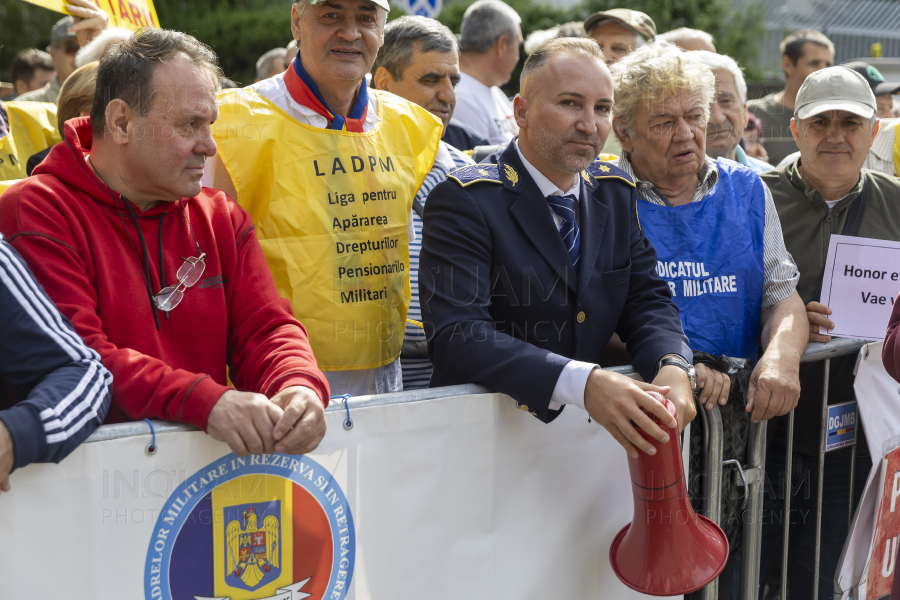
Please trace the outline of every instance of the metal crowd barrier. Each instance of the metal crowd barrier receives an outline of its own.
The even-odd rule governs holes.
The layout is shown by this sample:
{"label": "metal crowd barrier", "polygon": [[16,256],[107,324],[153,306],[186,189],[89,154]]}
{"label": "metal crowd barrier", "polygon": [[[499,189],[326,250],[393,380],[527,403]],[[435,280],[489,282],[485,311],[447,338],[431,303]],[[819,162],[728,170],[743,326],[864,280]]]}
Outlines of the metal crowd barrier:
{"label": "metal crowd barrier", "polygon": [[[745,466],[737,465],[735,476],[746,489],[746,502],[741,555],[740,600],[757,600],[759,596],[759,583],[762,535],[762,515],[766,454],[766,422],[761,422],[750,426]],[[868,341],[856,339],[836,338],[827,343],[810,343],[801,359],[801,363],[825,361],[824,385],[822,402],[823,428],[826,424],[830,359],[858,352]],[[780,599],[785,600],[787,596],[787,580],[792,468],[794,411],[787,414],[786,463],[785,467],[786,487],[784,514]],[[819,563],[821,540],[822,500],[825,448],[825,436],[823,432],[819,460],[819,471],[818,482],[813,600],[818,599]],[[716,487],[721,491],[722,462],[720,449],[716,460],[716,450],[704,448],[705,471],[709,474],[709,478],[720,480]],[[716,410],[706,411],[698,407],[698,415],[710,414],[710,444],[718,436],[721,444],[721,418]],[[719,523],[721,499],[720,494],[704,516]],[[701,596],[705,600],[718,599],[717,581],[705,587]],[[850,523],[853,515],[853,469],[851,466],[849,501]],[[856,448],[853,444],[851,461],[855,461]]]}
{"label": "metal crowd barrier", "polygon": [[[746,502],[741,555],[740,600],[757,600],[759,596],[759,584],[762,532],[762,514],[766,455],[766,422],[751,424],[746,454],[746,465],[736,464],[735,476],[746,489]],[[704,498],[704,515],[720,525],[721,513],[721,480],[724,464],[738,461],[723,461],[723,444],[722,421],[717,405],[710,412],[698,405],[698,418],[703,422],[705,433],[703,447],[704,470],[708,475],[702,491]],[[860,339],[836,338],[827,343],[810,343],[801,359],[801,363],[825,361],[822,404],[822,425],[826,427],[830,359],[856,353],[868,342]],[[787,599],[787,581],[793,442],[794,411],[787,415],[786,461],[785,470],[786,486],[782,551],[782,569],[780,600]],[[825,448],[825,436],[823,432],[819,455],[813,600],[818,598],[819,571],[821,542],[822,500]],[[854,471],[856,448],[854,443],[852,450],[848,508],[849,516],[848,523],[852,523],[853,511]],[[701,600],[718,600],[718,579],[701,590]],[[621,373],[632,374],[633,370],[629,366],[614,369]]]}
{"label": "metal crowd barrier", "polygon": [[[746,488],[746,504],[742,515],[753,517],[744,519],[742,548],[740,600],[754,600],[758,599],[762,524],[763,493],[765,476],[766,438],[766,421],[750,426],[745,465],[735,464],[736,483]],[[708,475],[703,483],[703,515],[719,524],[721,519],[723,466],[739,461],[723,461],[723,428],[718,406],[709,411],[698,405],[698,417],[704,424],[703,456],[704,470]],[[492,393],[490,389],[476,384],[460,385],[352,398],[331,402],[325,412],[386,405],[416,402],[455,396]],[[811,343],[801,359],[802,363],[825,361],[824,387],[822,403],[823,427],[827,418],[827,406],[830,359],[858,352],[868,342],[856,339],[834,339],[827,344]],[[784,512],[786,516],[783,534],[781,600],[786,599],[789,523],[793,438],[793,410],[788,416],[785,476],[787,482]],[[87,443],[151,434],[147,424],[141,421],[101,426],[87,439]],[[825,441],[823,434],[819,462],[817,523],[813,600],[817,599],[818,585]],[[196,431],[195,426],[154,420],[156,434],[178,431]],[[718,600],[718,578],[701,590],[702,600]],[[606,369],[638,378],[631,366]],[[851,466],[850,497],[850,521],[852,521],[853,471]],[[344,427],[352,427],[352,419],[348,415]],[[855,462],[856,448],[853,444],[853,458]]]}
{"label": "metal crowd barrier", "polygon": [[[762,515],[766,454],[766,421],[750,426],[745,466],[737,465],[735,476],[746,489],[746,502],[741,555],[740,600],[756,600],[759,596],[759,584],[762,532]],[[826,427],[830,359],[857,353],[868,341],[856,339],[836,338],[827,343],[811,343],[801,358],[801,363],[825,361],[822,404],[822,425]],[[786,487],[783,530],[780,599],[787,599],[787,583],[793,442],[794,411],[787,415],[786,461],[785,469]],[[720,519],[722,466],[738,461],[721,461],[722,449],[708,448],[704,439],[704,469],[716,483],[704,491],[706,499],[715,498],[707,507],[704,515],[718,523]],[[822,501],[825,448],[825,436],[823,432],[819,457],[813,599],[818,599],[819,568],[821,541]],[[716,406],[711,412],[698,407],[698,417],[708,417],[710,437],[709,444],[721,443],[722,422]],[[702,591],[701,598],[711,600],[719,598],[716,580]],[[853,484],[854,471],[851,465],[849,496],[849,524],[853,516]],[[856,444],[852,447],[852,466],[856,458]],[[718,495],[710,496],[715,490],[719,490]]]}
{"label": "metal crowd barrier", "polygon": [[[853,339],[839,339],[825,344],[815,343],[810,345],[800,362],[812,362],[824,359],[822,410],[822,425],[818,469],[816,528],[812,598],[816,600],[818,596],[820,562],[824,466],[826,441],[830,362],[831,358],[857,353],[868,341]],[[790,520],[789,516],[792,485],[791,475],[793,444],[793,428],[794,420],[792,411],[788,416],[786,460],[785,476],[787,492],[785,496],[782,566],[781,599],[787,599],[787,574]],[[848,508],[848,532],[853,519],[854,478],[857,447],[854,442],[851,452],[851,461]]]}

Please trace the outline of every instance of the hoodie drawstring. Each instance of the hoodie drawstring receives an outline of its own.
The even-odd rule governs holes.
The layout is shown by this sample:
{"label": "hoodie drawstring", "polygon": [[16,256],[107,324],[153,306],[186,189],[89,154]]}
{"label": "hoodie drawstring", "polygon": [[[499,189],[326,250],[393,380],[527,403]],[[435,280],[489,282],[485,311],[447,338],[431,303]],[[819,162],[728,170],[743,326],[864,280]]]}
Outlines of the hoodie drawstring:
{"label": "hoodie drawstring", "polygon": [[145,281],[152,310],[157,330],[160,330],[160,323],[158,317],[156,304],[153,299],[153,295],[150,282],[149,261],[149,257],[147,247],[140,227],[130,201],[123,197],[124,202],[137,231],[142,250],[143,258],[143,268]]}
{"label": "hoodie drawstring", "polygon": [[[160,258],[160,290],[164,289],[166,286],[165,281],[164,260],[164,256],[162,238],[163,223],[166,213],[162,212],[160,215],[158,230],[159,260]],[[169,311],[165,311],[166,320],[169,318]]]}
{"label": "hoodie drawstring", "polygon": [[[142,269],[146,287],[157,330],[160,330],[160,324],[157,313],[157,307],[152,293],[149,271],[149,258],[145,240],[133,209],[129,200],[123,196],[115,194],[112,189],[99,172],[94,169],[96,174],[106,187],[107,192],[113,200],[129,242],[137,258],[137,253],[118,206],[120,198],[124,203],[136,228],[141,245],[144,259]],[[162,225],[165,213],[161,213],[158,235],[160,250],[160,278],[164,288],[164,269],[162,243]],[[83,165],[79,160],[79,166],[90,175],[90,171],[85,164],[91,160],[87,156]],[[67,138],[65,144],[73,153],[77,155],[76,149],[72,146]],[[170,316],[167,311],[166,317]]]}

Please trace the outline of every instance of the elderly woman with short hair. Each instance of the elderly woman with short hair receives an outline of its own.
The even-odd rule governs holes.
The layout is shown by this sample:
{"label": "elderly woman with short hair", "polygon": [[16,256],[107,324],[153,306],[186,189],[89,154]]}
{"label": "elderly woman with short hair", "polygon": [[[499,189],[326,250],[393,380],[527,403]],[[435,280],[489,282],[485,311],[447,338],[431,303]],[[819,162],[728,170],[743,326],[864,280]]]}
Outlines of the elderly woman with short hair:
{"label": "elderly woman with short hair", "polygon": [[[742,380],[747,381],[746,410],[755,422],[788,413],[799,398],[799,360],[807,344],[808,330],[805,309],[795,289],[800,274],[784,245],[780,223],[770,192],[753,170],[726,158],[713,159],[706,156],[707,127],[717,84],[713,71],[695,57],[665,42],[654,42],[635,51],[611,67],[614,85],[613,129],[624,150],[617,166],[633,176],[638,188],[637,214],[645,234],[658,252],[658,274],[668,282],[692,350],[707,354],[697,369],[698,401],[710,408],[717,402],[726,405],[732,385],[728,376],[718,370],[724,365],[711,358],[726,356],[749,360]],[[736,385],[730,409],[743,405],[743,395]]]}
{"label": "elderly woman with short hair", "polygon": [[[795,291],[799,275],[793,260],[785,249],[780,225],[770,192],[752,170],[727,159],[711,159],[705,155],[706,131],[715,90],[714,73],[697,59],[666,42],[654,42],[636,50],[611,68],[614,84],[613,129],[625,150],[617,165],[635,178],[639,195],[637,212],[645,233],[658,251],[658,274],[668,281],[673,298],[680,308],[683,326],[694,350],[716,355],[756,360],[760,343],[765,351],[751,377],[747,407],[756,421],[787,413],[795,404],[799,394],[798,371],[800,358],[808,338],[804,308]],[[701,367],[697,376],[701,402],[710,407],[717,401],[724,404],[728,396],[728,378]]]}

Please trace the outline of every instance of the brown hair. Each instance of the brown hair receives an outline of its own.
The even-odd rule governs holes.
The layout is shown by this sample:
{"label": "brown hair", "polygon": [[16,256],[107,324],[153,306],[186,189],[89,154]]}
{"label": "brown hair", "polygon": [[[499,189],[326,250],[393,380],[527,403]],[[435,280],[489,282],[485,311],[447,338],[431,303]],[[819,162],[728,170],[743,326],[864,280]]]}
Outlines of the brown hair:
{"label": "brown hair", "polygon": [[526,78],[540,69],[553,57],[564,54],[577,55],[595,59],[605,63],[604,55],[601,48],[597,42],[589,38],[562,37],[552,39],[538,46],[527,58],[522,69],[520,77],[520,87],[524,86]]}
{"label": "brown hair", "polygon": [[93,136],[102,137],[105,127],[105,109],[112,100],[121,99],[140,116],[146,116],[152,108],[153,92],[152,82],[155,67],[182,54],[195,65],[207,69],[217,84],[224,75],[218,64],[216,55],[209,47],[188,34],[169,30],[144,28],[137,31],[131,36],[110,46],[100,60],[97,74],[96,91],[90,114]]}
{"label": "brown hair", "polygon": [[810,29],[803,29],[793,33],[783,40],[780,47],[783,56],[787,56],[795,66],[804,54],[804,45],[808,42],[827,49],[833,54],[834,52],[834,45],[824,34],[816,30]]}
{"label": "brown hair", "polygon": [[33,48],[28,48],[20,51],[14,56],[11,67],[12,75],[12,81],[22,80],[29,84],[34,78],[37,70],[41,70],[54,71],[55,67],[52,62],[50,55],[46,52]]}
{"label": "brown hair", "polygon": [[82,112],[91,110],[94,99],[97,77],[98,62],[94,61],[87,64],[75,70],[64,82],[60,91],[57,108],[57,124],[60,134],[64,136],[64,124],[67,120],[81,116]]}

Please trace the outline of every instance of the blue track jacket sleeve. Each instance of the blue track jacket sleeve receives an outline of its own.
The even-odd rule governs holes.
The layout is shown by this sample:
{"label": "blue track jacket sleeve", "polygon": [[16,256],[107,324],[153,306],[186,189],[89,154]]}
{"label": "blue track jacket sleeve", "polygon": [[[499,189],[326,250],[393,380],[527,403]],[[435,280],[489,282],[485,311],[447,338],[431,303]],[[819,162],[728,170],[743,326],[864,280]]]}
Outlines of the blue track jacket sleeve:
{"label": "blue track jacket sleeve", "polygon": [[111,399],[112,376],[104,367],[98,354],[88,347],[36,281],[21,256],[0,237],[0,377],[8,388],[19,391],[20,402],[0,412],[0,419],[10,431],[14,447],[14,469],[36,462],[59,462],[69,454],[101,424],[107,413]]}

